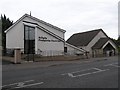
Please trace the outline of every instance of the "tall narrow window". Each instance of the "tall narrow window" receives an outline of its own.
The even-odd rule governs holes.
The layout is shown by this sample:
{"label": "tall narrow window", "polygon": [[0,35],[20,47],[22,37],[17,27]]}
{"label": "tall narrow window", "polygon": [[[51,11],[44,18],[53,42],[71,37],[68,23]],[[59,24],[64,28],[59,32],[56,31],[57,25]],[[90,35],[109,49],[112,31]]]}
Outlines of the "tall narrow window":
{"label": "tall narrow window", "polygon": [[26,26],[25,24],[24,29],[24,53],[27,54],[34,54],[35,52],[35,28],[30,26]]}

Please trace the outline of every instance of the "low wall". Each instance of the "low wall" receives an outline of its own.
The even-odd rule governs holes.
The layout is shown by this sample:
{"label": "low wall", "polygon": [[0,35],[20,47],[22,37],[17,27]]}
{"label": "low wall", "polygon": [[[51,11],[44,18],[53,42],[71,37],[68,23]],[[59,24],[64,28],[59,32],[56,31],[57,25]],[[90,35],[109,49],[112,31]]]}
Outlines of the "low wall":
{"label": "low wall", "polygon": [[[29,55],[29,59],[30,57],[29,61],[30,60],[33,60],[33,57],[35,62],[36,61],[68,61],[75,60],[86,59],[86,56],[83,55],[79,56],[72,56],[68,55],[70,56],[64,55],[59,56],[61,55],[58,56],[44,56],[36,55],[32,56],[34,55]],[[23,60],[28,60],[28,55],[27,57],[27,55],[23,56],[22,57]]]}
{"label": "low wall", "polygon": [[85,59],[83,57],[75,56],[67,56],[69,57],[63,56],[53,56],[49,57],[46,57],[36,58],[35,61],[69,61],[76,60]]}

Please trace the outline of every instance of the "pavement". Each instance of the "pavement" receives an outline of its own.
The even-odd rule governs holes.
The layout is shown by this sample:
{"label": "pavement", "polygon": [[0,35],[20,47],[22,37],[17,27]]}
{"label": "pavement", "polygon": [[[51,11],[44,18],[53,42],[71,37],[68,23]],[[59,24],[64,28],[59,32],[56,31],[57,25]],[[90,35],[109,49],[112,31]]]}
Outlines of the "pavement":
{"label": "pavement", "polygon": [[12,69],[11,70],[18,68],[16,69],[29,68],[44,67],[56,66],[60,65],[58,66],[62,65],[71,64],[80,63],[89,62],[98,61],[111,59],[117,57],[115,56],[111,57],[104,57],[96,58],[82,59],[78,60],[66,61],[43,61],[39,62],[27,61],[22,61],[21,64],[15,64],[7,60],[3,60],[2,65],[3,71],[8,69],[8,70]]}

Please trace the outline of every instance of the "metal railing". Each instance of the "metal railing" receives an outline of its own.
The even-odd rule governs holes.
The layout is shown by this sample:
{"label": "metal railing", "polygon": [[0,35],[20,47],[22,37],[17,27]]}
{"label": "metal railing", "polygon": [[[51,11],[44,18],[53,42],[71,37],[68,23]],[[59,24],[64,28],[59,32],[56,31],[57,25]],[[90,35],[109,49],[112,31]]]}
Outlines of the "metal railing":
{"label": "metal railing", "polygon": [[80,53],[74,50],[70,50],[65,53],[63,50],[58,51],[54,50],[51,50],[47,51],[37,51],[37,54],[43,56],[54,56],[67,55],[78,55],[83,53]]}
{"label": "metal railing", "polygon": [[47,51],[37,51],[37,54],[43,56],[55,56],[64,55],[64,51],[56,51],[51,50]]}

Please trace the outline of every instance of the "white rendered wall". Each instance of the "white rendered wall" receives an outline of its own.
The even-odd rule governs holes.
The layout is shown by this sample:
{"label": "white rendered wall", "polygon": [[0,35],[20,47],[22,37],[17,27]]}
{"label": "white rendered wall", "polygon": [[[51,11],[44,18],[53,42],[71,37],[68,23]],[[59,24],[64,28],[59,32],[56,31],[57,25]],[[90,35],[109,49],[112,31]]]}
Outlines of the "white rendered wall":
{"label": "white rendered wall", "polygon": [[11,48],[9,49],[15,48],[19,48],[23,49],[24,47],[24,26],[22,22],[22,21],[16,25],[10,30],[7,32],[6,37],[6,48]]}
{"label": "white rendered wall", "polygon": [[37,49],[36,50],[38,51],[35,51],[39,53],[39,50],[43,52],[47,52],[45,53],[50,52],[52,53],[53,51],[55,55],[55,52],[59,52],[63,53],[64,51],[64,42],[60,41],[61,42],[52,42],[44,41],[46,42],[42,41],[39,41],[39,37],[46,37],[48,41],[49,40],[59,40],[49,34],[45,32],[38,28],[37,29],[37,39],[36,37],[37,42],[36,40],[37,45]]}
{"label": "white rendered wall", "polygon": [[76,47],[69,44],[65,44],[65,47],[67,47],[67,53],[70,54],[82,54],[84,53],[76,48],[78,47],[74,48]]}
{"label": "white rendered wall", "polygon": [[[36,23],[50,31],[59,36],[62,38],[64,38],[64,33],[60,31],[50,27],[34,20],[28,17],[26,17],[22,20],[12,28],[6,33],[6,48],[12,49],[13,47],[13,49],[16,48],[21,48],[23,52],[24,48],[24,26],[23,21],[27,21],[29,22]],[[35,50],[37,53],[38,49],[46,51],[54,50],[59,51],[64,51],[64,44],[61,40],[61,42],[44,42],[38,41],[38,37],[41,36],[45,36],[50,39],[52,40],[56,40],[56,38],[50,35],[45,32],[44,32],[41,30],[37,30],[37,28],[35,28],[35,39],[36,37],[35,44]]]}
{"label": "white rendered wall", "polygon": [[[105,38],[106,36],[101,30],[93,39],[87,46],[87,47],[84,48],[85,50],[90,51],[92,51],[91,48],[100,38]],[[91,53],[93,52],[89,52]]]}

